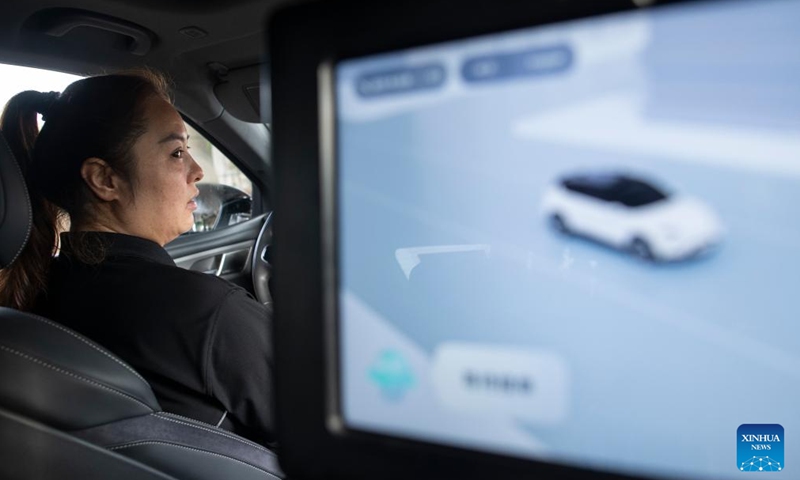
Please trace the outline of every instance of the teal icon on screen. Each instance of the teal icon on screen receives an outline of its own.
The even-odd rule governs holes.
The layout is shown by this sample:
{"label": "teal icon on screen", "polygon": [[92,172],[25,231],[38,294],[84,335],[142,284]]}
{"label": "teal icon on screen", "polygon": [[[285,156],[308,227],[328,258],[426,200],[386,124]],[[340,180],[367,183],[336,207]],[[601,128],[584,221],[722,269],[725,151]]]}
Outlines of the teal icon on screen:
{"label": "teal icon on screen", "polygon": [[743,472],[781,472],[784,468],[784,428],[778,424],[742,424],[737,430],[737,468]]}
{"label": "teal icon on screen", "polygon": [[385,398],[395,401],[402,399],[406,392],[415,386],[415,377],[410,365],[403,355],[396,350],[388,349],[382,351],[369,369],[368,375],[371,381],[378,387]]}

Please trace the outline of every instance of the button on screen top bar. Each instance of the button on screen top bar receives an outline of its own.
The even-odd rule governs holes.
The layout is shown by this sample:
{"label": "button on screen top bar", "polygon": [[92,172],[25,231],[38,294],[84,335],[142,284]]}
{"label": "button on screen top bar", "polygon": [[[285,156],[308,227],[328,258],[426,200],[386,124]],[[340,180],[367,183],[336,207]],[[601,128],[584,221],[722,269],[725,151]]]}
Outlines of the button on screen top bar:
{"label": "button on screen top bar", "polygon": [[370,98],[439,88],[446,82],[446,69],[440,64],[429,64],[422,66],[393,69],[368,73],[360,76],[356,79],[355,85],[358,95],[363,98]]}
{"label": "button on screen top bar", "polygon": [[481,56],[469,58],[464,62],[461,71],[463,80],[468,83],[473,83],[512,79],[517,78],[553,74],[565,71],[572,65],[574,57],[572,50],[564,44],[550,47],[532,49],[516,52]]}

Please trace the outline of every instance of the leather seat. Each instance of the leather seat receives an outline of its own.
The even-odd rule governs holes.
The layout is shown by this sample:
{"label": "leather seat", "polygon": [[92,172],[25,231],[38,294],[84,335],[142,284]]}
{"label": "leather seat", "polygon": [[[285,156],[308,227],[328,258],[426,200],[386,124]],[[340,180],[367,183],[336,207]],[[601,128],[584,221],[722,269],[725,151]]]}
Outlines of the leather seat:
{"label": "leather seat", "polygon": [[[164,473],[177,479],[272,479],[282,477],[275,454],[263,447],[222,429],[198,421],[163,412],[148,383],[131,367],[96,343],[51,320],[0,306],[0,403],[0,418],[8,428],[17,429],[18,436],[5,432],[0,438],[0,451],[11,451],[16,438],[38,438],[43,435],[62,446],[66,443],[87,454],[86,461],[95,461],[91,455],[101,455],[106,465],[123,456],[129,459],[117,464],[127,472],[138,464],[143,478]],[[23,249],[31,228],[31,207],[21,170],[0,133],[0,269],[9,266]],[[63,452],[38,448],[27,453],[25,462],[38,462],[58,468],[64,460]],[[4,478],[15,473],[1,470]],[[114,469],[107,477],[115,477]]]}

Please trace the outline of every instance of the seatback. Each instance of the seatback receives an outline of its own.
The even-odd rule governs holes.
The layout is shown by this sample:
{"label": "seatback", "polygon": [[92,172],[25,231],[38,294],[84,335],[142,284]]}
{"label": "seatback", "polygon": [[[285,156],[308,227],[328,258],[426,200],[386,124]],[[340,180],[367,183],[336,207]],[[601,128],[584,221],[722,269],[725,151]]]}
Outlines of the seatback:
{"label": "seatback", "polygon": [[83,429],[127,418],[150,414],[161,410],[159,405],[148,383],[130,367],[91,341],[54,322],[38,316],[0,306],[0,379],[0,405],[33,419],[66,431]]}
{"label": "seatback", "polygon": [[25,417],[0,408],[0,478],[8,480],[61,480],[65,479],[104,480],[111,478],[118,480],[176,480],[176,479],[143,464],[94,445]]}
{"label": "seatback", "polygon": [[[156,476],[163,472],[177,479],[209,480],[222,478],[251,479],[280,478],[281,474],[275,455],[266,448],[211,425],[163,412],[147,381],[130,366],[91,340],[57,323],[39,316],[0,306],[0,410],[4,426],[8,428],[0,437],[0,452],[21,451],[14,439],[32,439],[24,460],[30,466],[38,462],[52,469],[67,462],[62,450],[42,447],[46,445],[60,445],[82,453],[73,460],[98,458],[98,465],[109,465],[108,477],[113,477],[117,467],[135,475],[137,465],[143,464],[153,468],[140,467]],[[31,230],[32,220],[31,204],[22,172],[4,138],[0,136],[0,269],[12,264],[23,250]],[[25,478],[31,470],[2,470],[13,478]],[[137,461],[119,462],[121,455]],[[104,453],[92,448],[91,444],[107,449]],[[63,472],[81,471],[71,466]],[[57,473],[41,478],[58,478]]]}
{"label": "seatback", "polygon": [[26,243],[32,227],[32,212],[30,200],[22,171],[4,137],[0,132],[0,269],[8,267],[17,258]]}
{"label": "seatback", "polygon": [[92,341],[59,324],[39,316],[0,306],[0,395],[0,407],[23,417],[68,433],[74,437],[116,452],[180,479],[209,479],[226,478],[249,479],[279,478],[281,474],[275,454],[263,447],[217,427],[162,411],[148,383],[128,365]]}

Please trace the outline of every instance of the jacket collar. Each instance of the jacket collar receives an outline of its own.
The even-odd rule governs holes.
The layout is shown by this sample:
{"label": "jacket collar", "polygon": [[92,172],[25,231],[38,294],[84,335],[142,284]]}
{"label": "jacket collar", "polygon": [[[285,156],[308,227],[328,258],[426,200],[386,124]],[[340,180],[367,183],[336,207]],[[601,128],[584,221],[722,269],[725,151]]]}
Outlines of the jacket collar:
{"label": "jacket collar", "polygon": [[61,253],[70,256],[72,248],[78,236],[82,236],[84,240],[104,252],[100,258],[127,257],[135,257],[166,265],[175,266],[174,261],[164,248],[153,241],[139,237],[116,233],[102,232],[70,232],[61,234]]}

